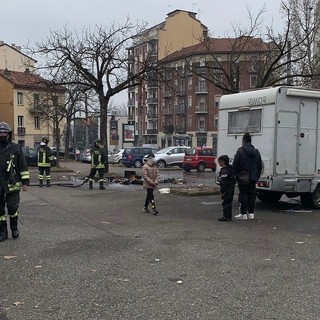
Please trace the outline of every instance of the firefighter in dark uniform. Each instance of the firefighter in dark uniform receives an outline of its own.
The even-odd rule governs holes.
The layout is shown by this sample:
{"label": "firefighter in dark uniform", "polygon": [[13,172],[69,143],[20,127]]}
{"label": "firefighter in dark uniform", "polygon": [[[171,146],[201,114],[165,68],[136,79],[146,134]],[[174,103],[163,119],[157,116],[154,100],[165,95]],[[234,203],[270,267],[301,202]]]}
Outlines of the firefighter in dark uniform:
{"label": "firefighter in dark uniform", "polygon": [[7,212],[10,218],[10,226],[13,238],[15,239],[19,237],[18,222],[18,210],[20,199],[20,189],[26,191],[29,184],[29,173],[27,163],[24,155],[20,146],[12,142],[12,128],[5,122],[0,122],[0,242],[8,239],[7,220],[5,212],[5,207],[7,207]]}
{"label": "firefighter in dark uniform", "polygon": [[45,175],[47,187],[51,187],[51,165],[54,157],[51,150],[48,146],[49,141],[50,141],[48,137],[43,137],[37,151],[37,163],[39,171],[38,180],[39,178],[39,187],[43,187],[44,175]]}
{"label": "firefighter in dark uniform", "polygon": [[97,171],[98,171],[99,177],[99,189],[104,191],[105,187],[103,185],[104,180],[105,166],[106,161],[107,161],[105,153],[104,148],[100,139],[98,139],[94,141],[94,145],[92,150],[91,151],[91,170],[89,176],[89,189],[93,189],[93,182]]}

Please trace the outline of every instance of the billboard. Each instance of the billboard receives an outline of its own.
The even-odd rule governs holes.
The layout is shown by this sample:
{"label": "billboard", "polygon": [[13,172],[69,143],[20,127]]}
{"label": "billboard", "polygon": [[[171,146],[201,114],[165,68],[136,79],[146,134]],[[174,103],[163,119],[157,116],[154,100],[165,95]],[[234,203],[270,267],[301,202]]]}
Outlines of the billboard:
{"label": "billboard", "polygon": [[133,124],[123,124],[123,142],[134,142],[135,134],[135,125]]}

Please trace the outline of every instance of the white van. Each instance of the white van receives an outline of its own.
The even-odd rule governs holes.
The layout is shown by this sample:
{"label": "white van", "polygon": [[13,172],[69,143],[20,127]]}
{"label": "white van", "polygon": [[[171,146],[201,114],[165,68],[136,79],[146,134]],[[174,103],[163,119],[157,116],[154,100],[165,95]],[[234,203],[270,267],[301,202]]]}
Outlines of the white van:
{"label": "white van", "polygon": [[261,201],[278,201],[284,193],[289,197],[300,196],[302,203],[309,207],[320,209],[320,152],[320,124],[320,91],[296,87],[281,86],[242,92],[221,97],[219,109],[218,156],[226,154],[232,159],[240,146],[243,134],[249,132],[252,136],[252,144],[260,151],[264,166],[261,177],[257,184],[258,191],[257,196]]}

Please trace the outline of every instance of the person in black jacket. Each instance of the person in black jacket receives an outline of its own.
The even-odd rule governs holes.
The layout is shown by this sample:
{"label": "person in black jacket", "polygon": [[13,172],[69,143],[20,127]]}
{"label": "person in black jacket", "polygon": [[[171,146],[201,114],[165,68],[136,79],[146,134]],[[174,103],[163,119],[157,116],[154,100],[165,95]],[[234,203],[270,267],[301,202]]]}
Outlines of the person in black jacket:
{"label": "person in black jacket", "polygon": [[50,141],[48,137],[43,137],[41,141],[40,145],[37,150],[37,162],[39,173],[38,177],[39,179],[39,187],[43,187],[43,183],[44,177],[44,175],[46,179],[46,183],[47,187],[51,187],[51,167],[52,161],[54,157],[51,150],[48,146],[49,141]]}
{"label": "person in black jacket", "polygon": [[238,178],[239,193],[240,213],[234,218],[245,220],[250,219],[254,219],[254,213],[256,197],[256,184],[260,177],[262,169],[262,162],[260,153],[251,143],[252,139],[250,133],[245,133],[242,139],[242,146],[238,149],[233,162],[233,168],[236,178],[239,173],[247,173],[249,178],[248,183],[242,184]]}
{"label": "person in black jacket", "polygon": [[219,174],[219,178],[221,193],[221,199],[223,200],[222,204],[223,210],[223,217],[219,218],[218,221],[227,222],[232,221],[232,203],[234,194],[235,184],[235,180],[232,167],[229,163],[229,158],[227,155],[223,155],[218,158],[218,162],[221,167]]}
{"label": "person in black jacket", "polygon": [[20,146],[12,142],[12,130],[9,124],[5,122],[0,122],[0,242],[8,240],[7,219],[5,212],[5,207],[7,207],[7,212],[10,218],[10,227],[13,239],[19,238],[18,221],[18,216],[19,212],[18,210],[20,199],[20,189],[26,191],[29,184],[29,173],[27,163],[24,155]]}

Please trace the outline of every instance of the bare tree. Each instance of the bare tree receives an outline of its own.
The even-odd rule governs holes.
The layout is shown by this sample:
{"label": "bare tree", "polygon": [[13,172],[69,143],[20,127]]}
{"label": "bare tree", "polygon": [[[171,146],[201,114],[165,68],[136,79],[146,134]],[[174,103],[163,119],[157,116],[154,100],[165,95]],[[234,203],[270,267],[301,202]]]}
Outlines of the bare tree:
{"label": "bare tree", "polygon": [[99,109],[101,121],[100,134],[103,144],[107,147],[107,122],[108,106],[111,98],[116,94],[133,86],[139,85],[152,65],[148,60],[142,61],[135,70],[131,70],[130,60],[128,60],[127,49],[131,45],[132,35],[141,33],[144,27],[133,25],[127,20],[124,24],[118,26],[114,24],[107,30],[101,26],[97,26],[92,29],[88,28],[84,29],[81,34],[74,33],[65,28],[61,31],[51,32],[51,34],[45,41],[37,43],[37,48],[33,52],[41,55],[45,58],[43,68],[50,72],[52,78],[56,79],[56,74],[60,72],[61,68],[67,69],[69,73],[76,74],[73,81],[68,80],[64,81],[60,79],[58,84],[75,84],[87,89],[95,92],[99,101]]}

